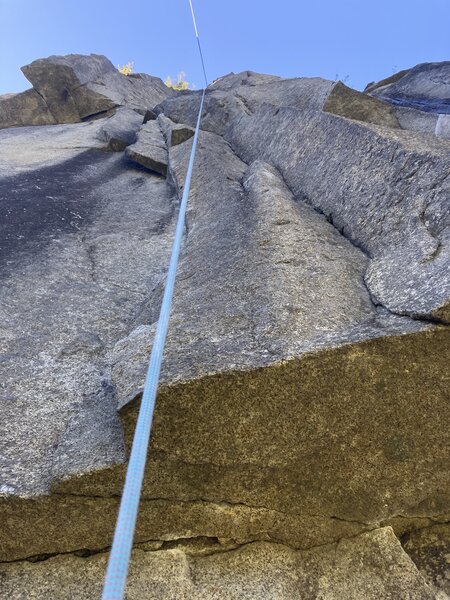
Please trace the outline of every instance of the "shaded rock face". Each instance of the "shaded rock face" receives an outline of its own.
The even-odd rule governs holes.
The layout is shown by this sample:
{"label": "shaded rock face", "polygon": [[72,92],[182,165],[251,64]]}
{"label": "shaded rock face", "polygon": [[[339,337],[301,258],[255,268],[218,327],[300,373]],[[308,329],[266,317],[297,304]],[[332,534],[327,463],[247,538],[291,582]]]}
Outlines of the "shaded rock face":
{"label": "shaded rock face", "polygon": [[36,90],[31,89],[22,93],[12,95],[9,97],[4,96],[0,97],[0,127],[9,127],[29,125],[39,125],[56,124],[57,121],[50,111],[46,103]]}
{"label": "shaded rock face", "polygon": [[[324,79],[284,79],[250,72],[226,75],[209,86],[200,135],[136,536],[129,597],[182,598],[444,598],[446,593],[445,558],[449,519],[447,366],[448,362],[450,142],[445,139],[447,115],[400,107]],[[24,68],[45,108],[42,126],[23,127],[29,117],[20,94],[0,100],[9,125],[0,134],[0,377],[0,595],[7,598],[97,596],[100,589],[157,318],[200,97],[198,91],[169,94],[151,76],[124,77],[102,56],[67,56],[39,60]],[[423,86],[424,69],[410,70],[409,85]],[[444,136],[431,135],[429,115]],[[400,77],[370,92],[401,82]]]}

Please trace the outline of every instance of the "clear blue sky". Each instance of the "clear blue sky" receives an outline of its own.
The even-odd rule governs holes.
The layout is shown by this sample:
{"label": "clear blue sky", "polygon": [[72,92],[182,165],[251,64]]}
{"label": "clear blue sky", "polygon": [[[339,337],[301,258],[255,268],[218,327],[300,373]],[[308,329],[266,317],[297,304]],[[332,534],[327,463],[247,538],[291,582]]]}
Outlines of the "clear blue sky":
{"label": "clear blue sky", "polygon": [[[395,71],[412,66],[420,62],[450,60],[450,0],[378,0],[372,3],[361,0],[309,0],[276,0],[272,2],[245,0],[194,0],[209,80],[232,71],[236,72],[247,69],[284,76],[320,76],[331,79],[348,77],[347,84],[360,90],[368,82],[389,76]],[[136,70],[164,77],[186,71],[186,79],[201,88],[202,78],[187,0],[80,0],[0,0],[0,93],[20,91],[29,87],[19,68],[35,59],[53,54],[82,53],[99,53],[107,55],[115,65],[133,61]]]}

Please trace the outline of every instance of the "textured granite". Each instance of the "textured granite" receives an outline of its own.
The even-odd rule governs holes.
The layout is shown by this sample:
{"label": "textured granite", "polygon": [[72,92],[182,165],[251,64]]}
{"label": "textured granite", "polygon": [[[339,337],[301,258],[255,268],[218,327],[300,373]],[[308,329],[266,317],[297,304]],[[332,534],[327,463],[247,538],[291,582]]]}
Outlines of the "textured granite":
{"label": "textured granite", "polygon": [[[436,596],[404,551],[390,529],[385,528],[331,545],[300,553],[280,544],[257,542],[235,549],[226,544],[197,540],[201,543],[180,542],[167,548],[156,549],[152,544],[133,551],[126,597],[131,600],[145,598],[158,600],[162,598],[193,600],[212,598],[219,600],[279,599],[328,600],[377,600],[381,598],[401,600],[435,600]],[[77,598],[85,600],[100,596],[102,579],[106,564],[107,554],[92,556],[61,556],[34,563],[26,562],[0,565],[0,594],[11,600],[23,600],[34,597],[58,600]]]}
{"label": "textured granite", "polygon": [[[442,598],[442,563],[449,509],[448,450],[448,251],[449,141],[445,139],[446,115],[399,107],[324,79],[284,79],[245,71],[220,78],[208,90],[193,179],[137,532],[129,597],[274,598]],[[178,202],[182,192],[201,91],[173,93],[149,76],[122,77],[103,56],[68,56],[39,60],[27,71],[54,119],[90,122],[3,129],[0,133],[0,392],[1,403],[0,436],[0,561],[24,561],[2,566],[3,597],[65,597],[98,595],[118,502],[164,284]],[[380,525],[391,525],[430,585],[425,581],[391,532]],[[8,117],[21,124],[29,117],[9,104]],[[20,94],[0,100],[4,102],[22,102]]]}

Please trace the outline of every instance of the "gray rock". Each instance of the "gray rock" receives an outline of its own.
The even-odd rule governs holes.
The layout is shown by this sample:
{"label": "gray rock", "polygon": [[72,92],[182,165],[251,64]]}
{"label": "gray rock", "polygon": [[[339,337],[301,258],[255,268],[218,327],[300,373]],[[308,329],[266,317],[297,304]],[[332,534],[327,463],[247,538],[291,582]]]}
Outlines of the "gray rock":
{"label": "gray rock", "polygon": [[35,61],[29,65],[23,66],[22,70],[33,86],[45,100],[50,110],[58,122],[73,122],[97,113],[103,112],[116,106],[124,105],[145,110],[151,108],[172,92],[160,79],[143,74],[137,74],[128,77],[121,74],[106,57],[92,54],[88,56],[81,55],[53,56]]}
{"label": "gray rock", "polygon": [[79,122],[81,116],[86,116],[85,109],[81,114],[77,104],[77,98],[84,98],[86,103],[86,92],[89,96],[90,109],[87,114],[92,114],[105,111],[116,106],[104,95],[100,95],[88,89],[78,92],[77,89],[99,79],[115,68],[106,57],[99,55],[92,55],[88,57],[81,55],[69,55],[67,56],[52,56],[48,58],[35,60],[31,64],[23,66],[21,70],[45,102],[56,122],[61,123]]}
{"label": "gray rock", "polygon": [[177,145],[186,141],[194,135],[195,129],[185,125],[173,122],[162,114],[160,114],[157,119],[161,130],[165,138],[168,147]]}
{"label": "gray rock", "polygon": [[[303,78],[285,79],[263,76],[247,78],[233,75],[220,79],[217,84],[213,84],[207,92],[205,114],[202,120],[202,128],[220,135],[225,134],[229,123],[233,121],[237,122],[240,117],[250,115],[257,111],[265,104],[270,104],[278,108],[287,106],[291,106],[301,110],[322,110],[352,119],[360,120],[395,128],[400,128],[393,106],[351,89],[340,82],[329,81],[319,78]],[[180,97],[167,99],[155,109],[175,121],[195,126],[200,99],[199,92],[191,92]]]}
{"label": "gray rock", "polygon": [[[286,546],[274,543],[261,542],[236,548],[226,543],[205,539],[195,543],[186,539],[159,549],[149,544],[134,550],[127,589],[127,598],[202,600],[208,598],[228,600],[272,599],[288,600],[299,598],[313,600],[319,597],[328,600],[378,600],[382,598],[395,598],[399,600],[435,600],[436,596],[403,550],[390,529],[385,528],[331,545],[304,552],[297,552]],[[60,556],[34,563],[26,562],[1,565],[2,576],[0,586],[1,596],[16,600],[36,596],[56,600],[74,598],[89,599],[100,596],[107,555],[103,553],[92,556]]]}
{"label": "gray rock", "polygon": [[[1,363],[1,389],[18,400],[3,407],[1,486],[19,495],[35,494],[48,489],[53,470],[59,463],[54,451],[59,447],[65,455],[80,436],[80,414],[86,418],[84,435],[91,431],[93,445],[98,448],[102,430],[108,430],[108,462],[123,460],[123,442],[114,408],[108,366],[104,359],[105,352],[132,329],[135,318],[141,313],[144,299],[160,281],[171,243],[171,222],[173,210],[165,183],[141,170],[133,169],[121,156],[78,147],[80,143],[104,146],[97,138],[100,122],[1,131],[5,157],[9,148],[12,167],[0,181],[2,213],[7,216],[2,220],[0,311],[2,326],[0,353],[10,358]],[[94,352],[91,344],[79,348],[80,334],[87,331],[103,345]],[[102,462],[103,450],[89,456],[87,447],[83,461],[98,468]],[[27,164],[27,170],[15,175],[18,158]],[[112,409],[116,425],[112,422],[108,406]],[[65,156],[60,147],[69,148]],[[45,146],[52,149],[46,155]]]}
{"label": "gray rock", "polygon": [[400,106],[395,107],[396,116],[400,124],[401,128],[420,133],[435,134],[436,127],[439,115],[422,111],[417,109]]}
{"label": "gray rock", "polygon": [[135,111],[126,107],[121,107],[116,110],[115,114],[103,121],[98,134],[99,139],[108,143],[108,149],[115,151],[122,151],[128,146],[134,143],[137,138],[137,132],[143,123],[143,117]]}
{"label": "gray rock", "polygon": [[215,80],[209,87],[209,89],[216,90],[229,91],[241,86],[246,85],[254,86],[280,80],[281,78],[276,76],[257,73],[252,71],[244,71],[236,74],[232,72]]}
{"label": "gray rock", "polygon": [[[296,197],[303,198],[330,220],[345,236],[367,253],[371,260],[366,282],[375,301],[395,313],[447,321],[449,301],[449,224],[448,205],[450,161],[447,142],[410,133],[341,119],[332,115],[300,111],[290,108],[276,109],[268,107],[253,115],[245,117],[233,124],[227,135],[239,155],[246,161],[262,158],[279,167],[284,178]],[[246,143],[251,134],[252,144]]]}
{"label": "gray rock", "polygon": [[433,113],[450,113],[450,61],[444,62],[425,63],[420,64],[411,69],[402,72],[392,78],[369,87],[366,91],[379,98],[396,105],[409,107]]}
{"label": "gray rock", "polygon": [[446,139],[450,139],[450,115],[443,115],[439,115],[436,125],[435,134],[439,137],[441,137]]}
{"label": "gray rock", "polygon": [[106,148],[106,142],[99,139],[99,132],[103,124],[101,120],[95,122],[60,125],[55,125],[39,127],[29,127],[11,128],[0,131],[0,177],[6,177],[58,164],[66,160],[74,158],[89,150]]}
{"label": "gray rock", "polygon": [[144,116],[144,123],[148,123],[146,122],[150,120],[155,120],[157,117],[156,113],[154,111],[150,110],[146,110]]}
{"label": "gray rock", "polygon": [[141,126],[137,134],[137,141],[126,149],[126,154],[130,159],[151,170],[164,176],[167,174],[168,156],[167,144],[160,127],[159,122],[151,120]]}
{"label": "gray rock", "polygon": [[41,96],[35,90],[31,89],[21,93],[0,97],[0,129],[5,128],[26,125],[41,125],[54,124],[57,122],[49,110]]}
{"label": "gray rock", "polygon": [[[428,408],[433,379],[440,378],[448,338],[445,329],[377,312],[362,281],[369,259],[305,203],[295,199],[272,167],[257,162],[248,168],[218,135],[201,134],[187,226],[188,243],[180,266],[153,433],[143,497],[195,499],[260,506],[287,513],[312,514],[366,523],[409,512],[426,481],[428,500],[438,504],[421,510],[445,511],[446,501],[441,492],[446,476],[441,466],[443,398],[436,389],[432,411]],[[145,375],[153,329],[144,325],[117,344],[111,357],[113,382],[123,406],[121,414],[128,443],[135,424],[136,410]],[[55,487],[59,493],[81,493],[94,496],[119,493],[119,471],[100,478],[94,473],[72,481],[68,476]],[[169,149],[173,182],[182,182],[189,153],[189,142]],[[422,420],[423,409],[437,421],[425,431]],[[426,454],[429,467],[421,471],[417,461]],[[361,472],[361,484],[345,484]],[[410,364],[418,366],[415,377],[410,374]],[[214,414],[214,428],[204,414]],[[327,433],[317,436],[317,422]],[[389,419],[394,401],[396,418]]]}

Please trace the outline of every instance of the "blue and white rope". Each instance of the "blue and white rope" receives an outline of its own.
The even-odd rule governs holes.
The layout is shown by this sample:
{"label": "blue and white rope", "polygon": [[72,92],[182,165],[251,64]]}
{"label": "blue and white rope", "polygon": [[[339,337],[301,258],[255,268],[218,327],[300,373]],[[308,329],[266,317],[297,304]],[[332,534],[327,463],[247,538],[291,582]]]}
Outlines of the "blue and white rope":
{"label": "blue and white rope", "polygon": [[[147,455],[163,353],[168,326],[177,268],[183,234],[186,210],[205,96],[206,87],[202,94],[188,167],[181,201],[164,294],[162,302],[138,417],[115,531],[104,584],[102,600],[122,600],[124,595],[133,540]],[[207,86],[206,74],[192,2],[189,0],[196,35],[199,47],[205,81]]]}
{"label": "blue and white rope", "polygon": [[189,0],[190,7],[194,28],[196,37],[198,45],[200,57],[202,65],[205,82],[206,87],[208,86],[208,82],[203,56],[200,40],[197,27],[195,14],[192,2],[192,0]]}

